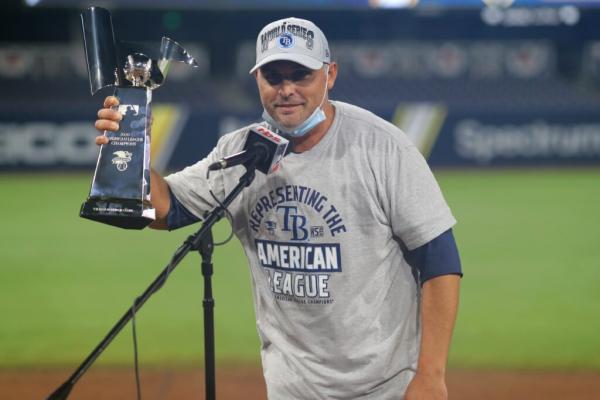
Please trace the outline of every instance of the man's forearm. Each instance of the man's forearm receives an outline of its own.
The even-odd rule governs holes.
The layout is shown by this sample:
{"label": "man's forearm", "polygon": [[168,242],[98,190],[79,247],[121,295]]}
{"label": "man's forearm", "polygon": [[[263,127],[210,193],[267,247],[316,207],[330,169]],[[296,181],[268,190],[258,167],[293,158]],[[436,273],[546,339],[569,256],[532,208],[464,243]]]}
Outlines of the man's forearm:
{"label": "man's forearm", "polygon": [[456,275],[443,275],[429,280],[424,283],[422,291],[421,317],[422,327],[422,333],[421,346],[417,370],[417,374],[426,374],[432,376],[444,376],[450,343],[457,313],[459,294],[459,287],[460,277]]}
{"label": "man's forearm", "polygon": [[170,193],[168,185],[162,176],[152,169],[151,170],[151,202],[156,212],[156,219],[150,226],[151,228],[158,229],[167,229],[167,217],[170,207]]}

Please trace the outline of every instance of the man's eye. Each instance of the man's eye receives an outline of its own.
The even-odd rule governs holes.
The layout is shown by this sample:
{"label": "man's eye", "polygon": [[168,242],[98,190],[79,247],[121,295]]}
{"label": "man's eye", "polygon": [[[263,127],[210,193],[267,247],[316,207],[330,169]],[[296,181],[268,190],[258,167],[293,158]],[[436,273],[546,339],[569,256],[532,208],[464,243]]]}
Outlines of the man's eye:
{"label": "man's eye", "polygon": [[283,79],[283,76],[279,74],[267,74],[266,73],[265,78],[269,84],[273,85],[277,85],[281,83]]}
{"label": "man's eye", "polygon": [[301,81],[307,78],[310,73],[309,71],[305,70],[297,70],[292,73],[291,80],[295,82]]}
{"label": "man's eye", "polygon": [[265,73],[263,74],[266,81],[271,85],[277,85],[281,84],[284,80],[288,80],[294,82],[300,82],[304,80],[311,75],[311,71],[305,70],[296,70],[289,75],[285,76],[281,74],[274,72]]}

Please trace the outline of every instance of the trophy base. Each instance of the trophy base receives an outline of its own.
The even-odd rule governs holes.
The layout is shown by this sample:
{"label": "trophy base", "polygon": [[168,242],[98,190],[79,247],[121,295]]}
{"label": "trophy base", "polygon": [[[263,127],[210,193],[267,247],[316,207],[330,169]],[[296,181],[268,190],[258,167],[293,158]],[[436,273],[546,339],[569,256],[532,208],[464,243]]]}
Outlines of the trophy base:
{"label": "trophy base", "polygon": [[98,199],[90,198],[81,206],[80,217],[81,217],[110,225],[120,227],[126,229],[143,229],[155,220],[155,209],[145,206],[143,202],[137,200],[119,199]]}

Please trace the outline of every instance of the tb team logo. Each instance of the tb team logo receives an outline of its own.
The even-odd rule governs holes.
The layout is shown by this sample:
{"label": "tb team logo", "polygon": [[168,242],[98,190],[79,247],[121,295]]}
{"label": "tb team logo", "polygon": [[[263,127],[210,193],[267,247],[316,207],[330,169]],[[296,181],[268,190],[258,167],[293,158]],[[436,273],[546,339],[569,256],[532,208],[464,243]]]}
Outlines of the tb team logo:
{"label": "tb team logo", "polygon": [[292,241],[305,241],[308,237],[308,230],[306,229],[307,221],[307,217],[302,215],[298,213],[298,207],[294,206],[277,206],[275,209],[283,214],[283,225],[282,232],[290,232],[292,237],[291,238]]}
{"label": "tb team logo", "polygon": [[335,206],[329,203],[327,197],[312,188],[302,186],[286,185],[277,188],[259,198],[250,213],[249,227],[256,233],[255,243],[257,256],[272,292],[277,300],[288,301],[304,304],[328,304],[334,302],[329,282],[333,275],[342,272],[342,261],[340,243],[336,236],[347,232],[343,219]]}
{"label": "tb team logo", "polygon": [[[310,238],[324,237],[324,229],[323,225],[313,225],[309,226],[308,222],[308,218],[300,213],[297,206],[289,205],[291,206],[284,205],[286,206],[277,206],[276,210],[283,219],[283,223],[281,229],[282,232],[289,232],[291,236],[289,240],[296,241],[304,241]],[[267,221],[267,230],[271,231],[269,228],[269,221]]]}
{"label": "tb team logo", "polygon": [[290,48],[294,46],[294,37],[290,33],[286,32],[280,35],[278,39],[278,43],[279,47],[286,49]]}

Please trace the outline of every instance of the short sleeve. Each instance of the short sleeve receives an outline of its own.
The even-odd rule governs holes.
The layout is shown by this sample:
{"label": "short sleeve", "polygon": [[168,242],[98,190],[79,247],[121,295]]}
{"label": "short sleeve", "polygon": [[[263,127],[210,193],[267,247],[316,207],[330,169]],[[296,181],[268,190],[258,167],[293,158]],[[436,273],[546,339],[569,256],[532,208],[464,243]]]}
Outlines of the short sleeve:
{"label": "short sleeve", "polygon": [[214,208],[216,203],[211,192],[219,199],[224,199],[229,183],[236,181],[238,173],[232,169],[213,171],[207,176],[208,167],[213,163],[222,158],[240,151],[247,136],[248,128],[244,128],[238,131],[223,136],[219,141],[216,146],[206,157],[195,164],[175,173],[168,175],[165,179],[172,193],[183,207],[201,220],[205,212]]}
{"label": "short sleeve", "polygon": [[400,238],[410,251],[432,240],[455,225],[456,221],[451,212],[443,196],[439,186],[424,158],[413,144],[402,145],[395,142],[386,150],[385,160],[382,164],[385,170],[381,172],[385,175],[383,191],[384,195],[384,208],[387,212],[394,235]]}

